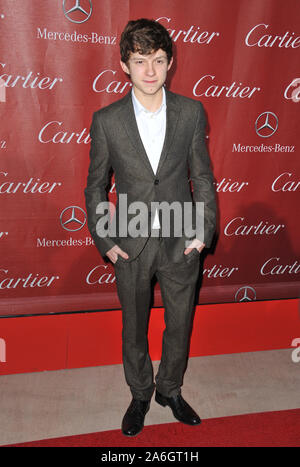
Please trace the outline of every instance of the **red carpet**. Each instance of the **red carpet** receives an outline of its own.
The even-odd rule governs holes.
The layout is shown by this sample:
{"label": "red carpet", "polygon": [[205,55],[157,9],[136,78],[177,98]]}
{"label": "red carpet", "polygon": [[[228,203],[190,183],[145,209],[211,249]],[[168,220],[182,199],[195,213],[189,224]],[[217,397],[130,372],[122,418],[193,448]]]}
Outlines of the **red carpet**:
{"label": "red carpet", "polygon": [[13,446],[36,447],[127,447],[235,447],[239,446],[248,447],[260,446],[267,447],[300,447],[300,409],[273,412],[268,412],[202,420],[202,425],[194,427],[186,426],[178,422],[158,425],[146,426],[139,436],[132,438],[124,437],[120,430],[115,430],[96,433],[63,437],[18,444]]}

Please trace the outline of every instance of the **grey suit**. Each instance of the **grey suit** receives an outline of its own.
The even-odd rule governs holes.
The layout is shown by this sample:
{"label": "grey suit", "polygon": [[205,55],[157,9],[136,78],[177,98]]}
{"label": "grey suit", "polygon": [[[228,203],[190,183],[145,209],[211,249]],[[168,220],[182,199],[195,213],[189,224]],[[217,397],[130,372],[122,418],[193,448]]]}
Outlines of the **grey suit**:
{"label": "grey suit", "polygon": [[[167,115],[166,135],[156,175],[153,171],[139,134],[130,93],[122,99],[94,113],[90,131],[91,139],[90,164],[87,185],[85,191],[89,230],[102,256],[117,243],[130,257],[126,260],[119,256],[115,266],[117,288],[123,312],[123,360],[126,379],[135,398],[150,399],[154,388],[151,360],[148,353],[147,328],[151,289],[150,284],[152,276],[156,274],[159,282],[165,309],[166,328],[164,333],[162,359],[156,379],[157,390],[168,397],[180,391],[185,365],[196,281],[199,273],[199,253],[195,249],[187,256],[183,254],[187,241],[193,239],[184,232],[179,238],[175,232],[175,222],[171,215],[170,235],[166,238],[151,236],[151,202],[178,202],[182,205],[186,202],[204,202],[204,243],[208,248],[211,244],[215,228],[216,208],[212,174],[205,142],[205,131],[206,119],[200,102],[166,91]],[[96,213],[97,204],[107,199],[106,190],[110,168],[114,170],[117,196],[116,217],[116,235],[99,238],[96,227],[101,215]],[[119,194],[126,194],[128,203],[143,201],[149,208],[143,223],[148,228],[140,237],[119,235],[124,216],[119,210]],[[189,184],[189,175],[193,184],[193,198]],[[125,222],[129,223],[133,216],[128,213]],[[163,220],[159,210],[160,226]]]}

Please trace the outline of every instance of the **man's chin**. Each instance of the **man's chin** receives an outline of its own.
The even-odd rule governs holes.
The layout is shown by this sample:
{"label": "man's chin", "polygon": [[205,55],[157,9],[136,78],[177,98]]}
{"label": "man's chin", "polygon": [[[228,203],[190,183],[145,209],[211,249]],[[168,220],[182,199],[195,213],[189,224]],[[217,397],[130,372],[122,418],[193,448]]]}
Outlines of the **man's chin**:
{"label": "man's chin", "polygon": [[143,92],[144,95],[152,96],[155,95],[161,91],[162,87],[162,86],[158,87],[150,87],[144,88],[142,92]]}
{"label": "man's chin", "polygon": [[150,95],[148,96],[154,95],[161,91],[163,84],[157,84],[154,86],[147,85],[139,86],[134,86],[135,89],[137,89],[137,91],[145,95]]}

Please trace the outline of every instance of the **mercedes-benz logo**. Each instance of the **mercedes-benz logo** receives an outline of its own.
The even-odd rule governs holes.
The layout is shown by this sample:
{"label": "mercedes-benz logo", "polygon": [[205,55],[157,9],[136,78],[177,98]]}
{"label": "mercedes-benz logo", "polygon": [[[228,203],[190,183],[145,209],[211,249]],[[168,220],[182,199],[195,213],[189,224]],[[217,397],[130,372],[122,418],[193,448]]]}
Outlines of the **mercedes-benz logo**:
{"label": "mercedes-benz logo", "polygon": [[[63,0],[63,10],[64,14],[68,20],[74,23],[82,23],[88,20],[92,13],[92,4],[91,0],[67,0]],[[67,7],[71,7],[68,10]],[[74,1],[76,2],[74,6]]]}
{"label": "mercedes-benz logo", "polygon": [[240,302],[255,301],[256,299],[256,293],[255,289],[249,286],[245,286],[238,289],[235,295],[235,300],[236,302]]}
{"label": "mercedes-benz logo", "polygon": [[266,138],[271,136],[277,131],[278,127],[278,118],[273,112],[267,111],[259,115],[255,123],[255,128],[257,135],[263,138]]}
{"label": "mercedes-benz logo", "polygon": [[81,229],[82,229],[86,222],[86,215],[85,211],[81,208],[77,206],[69,206],[62,211],[60,217],[60,221],[61,225],[65,230],[70,231],[77,231]]}

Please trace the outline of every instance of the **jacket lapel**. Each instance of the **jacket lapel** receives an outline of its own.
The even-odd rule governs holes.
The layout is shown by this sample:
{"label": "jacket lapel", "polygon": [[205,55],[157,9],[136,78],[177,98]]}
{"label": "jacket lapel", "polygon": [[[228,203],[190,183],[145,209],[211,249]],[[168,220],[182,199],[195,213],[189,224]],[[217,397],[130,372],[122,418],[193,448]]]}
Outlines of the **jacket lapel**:
{"label": "jacket lapel", "polygon": [[166,91],[166,102],[167,106],[166,115],[166,132],[163,147],[156,174],[154,174],[152,167],[146,152],[140,136],[136,120],[130,91],[124,99],[124,104],[121,113],[121,118],[122,120],[131,143],[135,149],[138,156],[140,156],[145,166],[151,173],[153,177],[157,176],[166,158],[175,134],[175,133],[180,111],[180,107],[177,103],[176,95],[167,90]]}
{"label": "jacket lapel", "polygon": [[178,120],[180,112],[180,107],[177,102],[177,98],[175,94],[165,89],[166,93],[166,102],[167,106],[166,115],[166,131],[164,143],[157,170],[157,176],[166,159],[175,135]]}
{"label": "jacket lapel", "polygon": [[138,157],[140,156],[148,171],[149,170],[154,177],[154,173],[148,157],[142,142],[139,132],[136,120],[132,101],[131,92],[129,92],[124,100],[124,105],[122,109],[121,116],[122,120],[130,141],[134,148]]}

